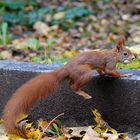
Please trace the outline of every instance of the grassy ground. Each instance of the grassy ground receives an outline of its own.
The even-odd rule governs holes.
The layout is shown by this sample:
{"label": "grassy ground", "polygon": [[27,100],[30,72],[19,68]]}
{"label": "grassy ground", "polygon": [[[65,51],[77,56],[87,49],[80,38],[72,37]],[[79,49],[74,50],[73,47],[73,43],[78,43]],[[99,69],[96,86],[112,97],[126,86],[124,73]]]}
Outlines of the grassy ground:
{"label": "grassy ground", "polygon": [[[0,31],[0,59],[4,60],[9,59],[20,61],[27,61],[37,63],[64,63],[67,59],[72,57],[78,53],[87,50],[91,50],[101,48],[111,48],[115,46],[115,43],[111,41],[111,37],[112,38],[116,39],[126,34],[129,36],[129,37],[126,43],[129,46],[136,45],[140,43],[139,34],[140,34],[139,11],[140,2],[137,0],[132,1],[103,0],[98,1],[96,0],[82,0],[75,1],[71,0],[68,1],[62,0],[57,1],[53,0],[52,1],[22,0],[18,1],[14,0],[4,0],[0,2],[0,20],[1,24]],[[121,67],[125,66],[119,65]]]}

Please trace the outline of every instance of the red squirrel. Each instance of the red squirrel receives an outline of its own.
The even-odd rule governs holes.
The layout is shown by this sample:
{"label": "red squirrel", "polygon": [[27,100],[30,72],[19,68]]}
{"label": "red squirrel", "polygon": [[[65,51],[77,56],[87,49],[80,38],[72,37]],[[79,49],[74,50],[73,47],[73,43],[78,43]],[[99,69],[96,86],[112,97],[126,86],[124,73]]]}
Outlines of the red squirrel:
{"label": "red squirrel", "polygon": [[24,84],[18,89],[16,91],[9,100],[6,105],[3,111],[3,116],[4,124],[5,128],[8,133],[17,133],[17,130],[19,130],[18,123],[17,125],[16,121],[18,117],[21,113],[27,113],[27,112],[32,106],[35,102],[43,98],[46,98],[51,94],[58,89],[60,82],[64,80],[64,79],[68,79],[69,83],[70,86],[73,91],[79,95],[80,95],[87,99],[91,98],[92,97],[80,89],[86,84],[86,83],[92,79],[93,75],[93,70],[96,70],[99,74],[103,75],[102,74],[110,76],[116,78],[128,76],[131,74],[125,74],[119,73],[116,69],[116,64],[119,62],[124,63],[128,63],[132,61],[135,57],[135,55],[127,48],[125,46],[124,40],[119,40],[117,43],[115,48],[106,50],[84,52],[80,54],[79,54],[72,59],[66,64],[62,67],[51,72],[41,74],[30,80]]}

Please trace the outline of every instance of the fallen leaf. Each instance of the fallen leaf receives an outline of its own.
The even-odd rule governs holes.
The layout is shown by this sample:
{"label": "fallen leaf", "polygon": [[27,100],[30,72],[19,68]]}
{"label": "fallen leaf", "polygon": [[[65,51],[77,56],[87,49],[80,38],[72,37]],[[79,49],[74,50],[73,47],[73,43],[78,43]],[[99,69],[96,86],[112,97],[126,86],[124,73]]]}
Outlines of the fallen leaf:
{"label": "fallen leaf", "polygon": [[83,138],[82,140],[104,140],[104,139],[99,137],[99,134],[90,127],[89,127],[87,131],[86,132],[86,133]]}
{"label": "fallen leaf", "polygon": [[28,116],[29,115],[23,113],[19,115],[16,121],[17,123],[27,118]]}
{"label": "fallen leaf", "polygon": [[112,42],[113,41],[114,43],[115,40],[113,34],[110,33],[107,38],[107,39],[110,43],[110,40]]}
{"label": "fallen leaf", "polygon": [[26,11],[31,11],[33,8],[33,6],[31,5],[27,6],[25,6],[24,9]]}
{"label": "fallen leaf", "polygon": [[35,139],[40,138],[41,134],[42,135],[39,129],[37,129],[33,131],[28,131],[26,132],[26,136],[29,138],[37,138]]}
{"label": "fallen leaf", "polygon": [[72,50],[70,51],[66,51],[59,57],[66,58],[70,58],[74,57],[77,53],[76,51]]}
{"label": "fallen leaf", "polygon": [[8,140],[24,140],[26,139],[22,138],[19,136],[12,134],[8,134]]}
{"label": "fallen leaf", "polygon": [[47,36],[50,30],[50,27],[45,23],[41,21],[37,21],[33,26],[33,27],[36,31],[38,34],[42,35]]}
{"label": "fallen leaf", "polygon": [[67,140],[67,137],[65,136],[59,136],[58,135],[57,140]]}
{"label": "fallen leaf", "polygon": [[56,20],[59,20],[64,18],[65,13],[63,12],[59,12],[57,13],[52,17]]}
{"label": "fallen leaf", "polygon": [[38,122],[38,127],[41,127],[43,129],[47,127],[49,123],[46,121],[41,120],[39,121]]}
{"label": "fallen leaf", "polygon": [[20,25],[15,25],[11,30],[13,34],[19,35],[23,34],[23,27]]}
{"label": "fallen leaf", "polygon": [[6,136],[0,136],[0,140],[8,140],[10,139]]}
{"label": "fallen leaf", "polygon": [[3,59],[11,59],[12,55],[11,52],[10,52],[6,50],[4,51],[3,51],[0,53]]}
{"label": "fallen leaf", "polygon": [[101,134],[109,131],[110,132],[113,134],[117,134],[117,131],[114,129],[110,127],[108,123],[104,121],[100,113],[95,109],[93,110],[92,111],[93,115],[94,113],[95,118],[94,119],[96,123],[96,125],[94,129],[95,131]]}

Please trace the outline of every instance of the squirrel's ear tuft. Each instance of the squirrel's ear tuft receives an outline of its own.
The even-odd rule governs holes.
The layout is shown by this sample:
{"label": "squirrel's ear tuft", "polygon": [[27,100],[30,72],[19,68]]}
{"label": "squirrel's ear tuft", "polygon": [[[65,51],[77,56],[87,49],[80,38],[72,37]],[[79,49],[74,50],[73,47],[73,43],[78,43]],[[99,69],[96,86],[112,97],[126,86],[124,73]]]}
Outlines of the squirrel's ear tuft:
{"label": "squirrel's ear tuft", "polygon": [[117,43],[117,48],[119,52],[122,48],[126,47],[125,46],[125,40],[126,39],[122,38],[118,40]]}

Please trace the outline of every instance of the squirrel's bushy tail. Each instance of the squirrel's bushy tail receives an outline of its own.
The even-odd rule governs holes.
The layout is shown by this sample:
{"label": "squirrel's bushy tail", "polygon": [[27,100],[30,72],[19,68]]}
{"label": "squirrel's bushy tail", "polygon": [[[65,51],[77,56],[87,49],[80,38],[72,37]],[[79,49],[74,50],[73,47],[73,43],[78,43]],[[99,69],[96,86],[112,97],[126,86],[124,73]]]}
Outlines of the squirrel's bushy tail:
{"label": "squirrel's bushy tail", "polygon": [[32,108],[32,106],[34,102],[39,100],[40,99],[47,97],[55,91],[56,91],[58,87],[60,82],[65,79],[68,75],[68,73],[66,69],[65,68],[61,68],[56,70],[55,71],[43,74],[40,75],[32,79],[26,83],[21,86],[12,96],[7,103],[4,109],[3,114],[4,125],[7,132],[12,133],[14,133],[14,130],[18,128],[17,127],[16,121],[18,117],[21,113],[26,113],[31,106]]}

